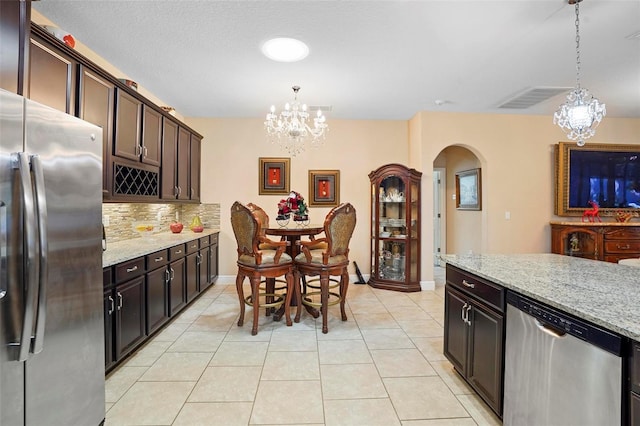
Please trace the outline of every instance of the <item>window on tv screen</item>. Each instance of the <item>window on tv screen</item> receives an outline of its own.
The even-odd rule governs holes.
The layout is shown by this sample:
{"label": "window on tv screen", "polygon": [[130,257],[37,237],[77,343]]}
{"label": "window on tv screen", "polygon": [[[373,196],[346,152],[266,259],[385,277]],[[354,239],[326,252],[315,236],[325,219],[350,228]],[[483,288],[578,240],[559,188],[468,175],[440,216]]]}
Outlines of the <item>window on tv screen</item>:
{"label": "window on tv screen", "polygon": [[576,151],[570,153],[569,200],[569,208],[591,208],[589,201],[596,201],[601,208],[640,208],[640,153],[634,152]]}

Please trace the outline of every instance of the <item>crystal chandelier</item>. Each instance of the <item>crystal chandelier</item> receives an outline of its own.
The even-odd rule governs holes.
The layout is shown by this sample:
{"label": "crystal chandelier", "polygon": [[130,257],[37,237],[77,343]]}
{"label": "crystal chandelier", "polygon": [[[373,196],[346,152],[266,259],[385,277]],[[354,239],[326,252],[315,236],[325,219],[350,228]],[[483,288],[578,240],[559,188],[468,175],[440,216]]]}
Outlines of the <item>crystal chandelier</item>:
{"label": "crystal chandelier", "polygon": [[599,100],[591,95],[588,90],[580,87],[580,46],[579,23],[579,3],[583,0],[568,0],[569,4],[575,4],[576,50],[576,87],[567,95],[567,99],[554,114],[553,122],[558,125],[567,133],[567,137],[571,140],[576,140],[578,146],[585,146],[585,140],[595,135],[595,129],[606,114],[605,104],[599,102]]}
{"label": "crystal chandelier", "polygon": [[306,104],[301,104],[297,99],[297,95],[300,89],[300,86],[292,86],[295,95],[294,100],[290,103],[286,103],[284,110],[277,114],[275,112],[275,106],[272,105],[264,123],[268,136],[274,143],[277,141],[281,147],[288,152],[292,157],[305,151],[307,138],[311,147],[317,147],[321,145],[328,128],[325,117],[319,109],[317,115],[313,119],[313,127],[310,126],[309,119],[309,115]]}

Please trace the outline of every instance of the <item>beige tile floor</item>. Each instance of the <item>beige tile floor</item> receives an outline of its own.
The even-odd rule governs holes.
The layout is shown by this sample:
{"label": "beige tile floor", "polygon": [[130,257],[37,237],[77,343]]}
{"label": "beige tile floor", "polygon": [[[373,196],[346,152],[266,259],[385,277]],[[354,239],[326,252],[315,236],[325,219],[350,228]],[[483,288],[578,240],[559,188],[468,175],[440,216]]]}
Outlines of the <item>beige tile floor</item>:
{"label": "beige tile floor", "polygon": [[106,379],[106,425],[312,425],[404,425],[408,426],[477,425],[500,425],[500,421],[460,378],[442,354],[443,336],[443,271],[438,268],[435,291],[401,293],[374,289],[366,285],[349,285],[347,322],[340,321],[337,305],[329,310],[329,334],[321,334],[321,318],[314,319],[304,312],[300,322],[290,327],[262,315],[258,336],[250,336],[251,308],[247,309],[245,327],[236,327],[239,310],[235,286],[216,284]]}

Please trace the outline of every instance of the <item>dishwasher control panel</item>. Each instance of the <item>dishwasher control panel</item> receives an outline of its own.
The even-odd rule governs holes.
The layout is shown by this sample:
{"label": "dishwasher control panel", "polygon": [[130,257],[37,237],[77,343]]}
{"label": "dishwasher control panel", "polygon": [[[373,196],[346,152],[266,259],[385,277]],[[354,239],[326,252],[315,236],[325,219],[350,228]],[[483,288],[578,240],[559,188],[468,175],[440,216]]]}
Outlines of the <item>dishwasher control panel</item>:
{"label": "dishwasher control panel", "polygon": [[620,356],[622,349],[622,337],[603,328],[551,307],[521,295],[512,291],[507,291],[507,303],[512,305],[524,312],[535,318],[542,323],[555,329],[562,333],[566,333],[598,346],[607,351]]}
{"label": "dishwasher control panel", "polygon": [[573,320],[568,319],[566,316],[561,316],[556,314],[549,309],[541,306],[537,304],[533,304],[525,300],[521,300],[519,308],[523,311],[545,323],[551,325],[560,330],[584,339],[588,339],[588,328],[577,323]]}

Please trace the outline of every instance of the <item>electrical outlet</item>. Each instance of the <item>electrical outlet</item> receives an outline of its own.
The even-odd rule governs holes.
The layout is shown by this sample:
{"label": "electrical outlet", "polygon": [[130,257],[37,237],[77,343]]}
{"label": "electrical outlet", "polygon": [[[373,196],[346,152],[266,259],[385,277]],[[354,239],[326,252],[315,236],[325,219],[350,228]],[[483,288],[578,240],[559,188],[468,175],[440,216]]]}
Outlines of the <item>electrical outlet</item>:
{"label": "electrical outlet", "polygon": [[103,215],[102,222],[105,227],[108,227],[110,224],[110,216],[106,215]]}
{"label": "electrical outlet", "polygon": [[452,200],[456,200],[456,194],[452,194]]}
{"label": "electrical outlet", "polygon": [[511,216],[510,211],[505,211],[505,218],[506,220],[510,220]]}

